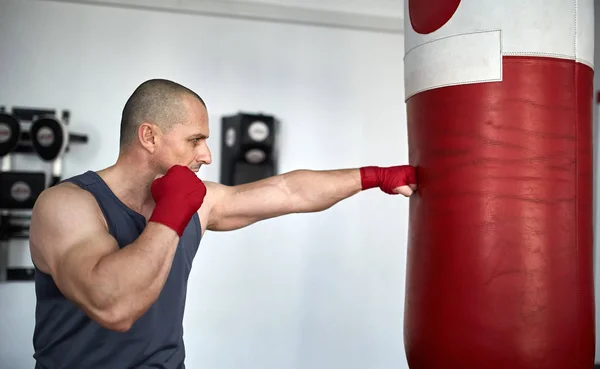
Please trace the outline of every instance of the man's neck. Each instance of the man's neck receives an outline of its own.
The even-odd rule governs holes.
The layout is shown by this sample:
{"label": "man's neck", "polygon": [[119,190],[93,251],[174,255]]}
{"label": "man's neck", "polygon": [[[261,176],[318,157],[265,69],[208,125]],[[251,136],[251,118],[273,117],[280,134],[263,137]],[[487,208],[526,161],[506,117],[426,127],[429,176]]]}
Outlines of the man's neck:
{"label": "man's neck", "polygon": [[150,168],[144,166],[141,161],[131,157],[124,156],[120,156],[115,164],[98,172],[98,173],[108,185],[112,191],[122,202],[133,210],[142,214],[146,213],[149,207],[153,207],[154,203],[151,193],[150,188],[153,181],[157,176]]}

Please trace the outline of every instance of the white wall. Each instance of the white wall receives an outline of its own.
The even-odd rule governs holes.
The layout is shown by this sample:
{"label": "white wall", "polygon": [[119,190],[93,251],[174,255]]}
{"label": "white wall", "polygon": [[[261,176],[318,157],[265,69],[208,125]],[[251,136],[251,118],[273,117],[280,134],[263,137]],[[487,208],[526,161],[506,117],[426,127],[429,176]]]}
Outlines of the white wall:
{"label": "white wall", "polygon": [[[0,1],[0,104],[72,109],[72,130],[91,135],[89,146],[77,148],[66,158],[66,176],[109,165],[116,159],[119,115],[127,96],[145,79],[157,77],[174,79],[196,90],[207,102],[212,122],[211,141],[215,162],[200,173],[206,180],[218,180],[219,117],[241,110],[274,114],[283,120],[281,163],[283,171],[301,168],[325,169],[366,165],[393,165],[407,162],[403,76],[403,36],[323,28],[49,2],[6,0]],[[405,368],[402,331],[408,200],[389,196],[376,190],[358,195],[323,213],[292,216],[272,220],[235,232],[207,235],[200,248],[190,280],[185,329],[188,367],[212,369],[229,368],[321,368],[370,369]],[[31,342],[34,302],[33,283],[0,284],[0,368],[23,369],[33,367]]]}

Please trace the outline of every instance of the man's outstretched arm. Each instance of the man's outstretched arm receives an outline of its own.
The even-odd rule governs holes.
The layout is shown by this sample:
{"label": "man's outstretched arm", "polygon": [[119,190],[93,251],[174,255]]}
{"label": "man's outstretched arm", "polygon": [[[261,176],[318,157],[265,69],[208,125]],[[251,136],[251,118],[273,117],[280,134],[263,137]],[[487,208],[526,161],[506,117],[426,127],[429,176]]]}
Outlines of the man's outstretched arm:
{"label": "man's outstretched arm", "polygon": [[216,183],[206,182],[210,207],[206,222],[209,230],[222,231],[238,229],[258,221],[292,213],[302,213],[324,211],[340,201],[350,197],[364,190],[377,187],[389,194],[402,194],[409,197],[416,188],[415,169],[410,166],[395,166],[393,167],[366,167],[354,169],[346,169],[319,171],[309,170],[297,170],[251,183],[235,186],[224,186]]}

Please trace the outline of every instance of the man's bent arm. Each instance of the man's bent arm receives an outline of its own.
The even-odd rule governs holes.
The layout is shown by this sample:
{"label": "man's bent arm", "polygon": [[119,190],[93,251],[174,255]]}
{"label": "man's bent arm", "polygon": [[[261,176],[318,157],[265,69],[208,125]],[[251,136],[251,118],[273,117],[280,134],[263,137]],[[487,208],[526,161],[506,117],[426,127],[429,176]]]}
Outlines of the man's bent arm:
{"label": "man's bent arm", "polygon": [[126,331],[157,299],[170,271],[179,238],[176,232],[161,224],[150,222],[138,238],[132,243],[121,249],[114,238],[109,234],[93,200],[79,190],[61,188],[57,186],[41,195],[33,211],[30,232],[32,255],[36,264],[43,265],[52,276],[61,292],[105,328],[118,331]]}
{"label": "man's bent arm", "polygon": [[219,231],[237,229],[261,220],[275,217],[291,213],[302,213],[322,211],[327,209],[339,202],[356,194],[365,189],[380,186],[388,193],[400,193],[394,190],[402,185],[417,183],[410,175],[414,172],[414,168],[406,166],[385,168],[371,167],[356,169],[346,169],[319,171],[309,170],[297,170],[251,183],[229,187],[207,182],[208,196],[213,197],[207,229]]}

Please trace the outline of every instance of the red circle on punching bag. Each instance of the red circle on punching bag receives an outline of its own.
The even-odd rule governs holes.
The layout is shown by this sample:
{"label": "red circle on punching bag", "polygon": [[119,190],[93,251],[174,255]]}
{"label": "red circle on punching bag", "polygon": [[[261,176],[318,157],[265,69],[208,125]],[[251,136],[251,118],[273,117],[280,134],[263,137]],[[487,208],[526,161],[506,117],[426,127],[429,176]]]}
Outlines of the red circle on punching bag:
{"label": "red circle on punching bag", "polygon": [[409,15],[412,27],[417,33],[424,34],[429,34],[439,29],[451,19],[460,4],[461,0],[409,0]]}

